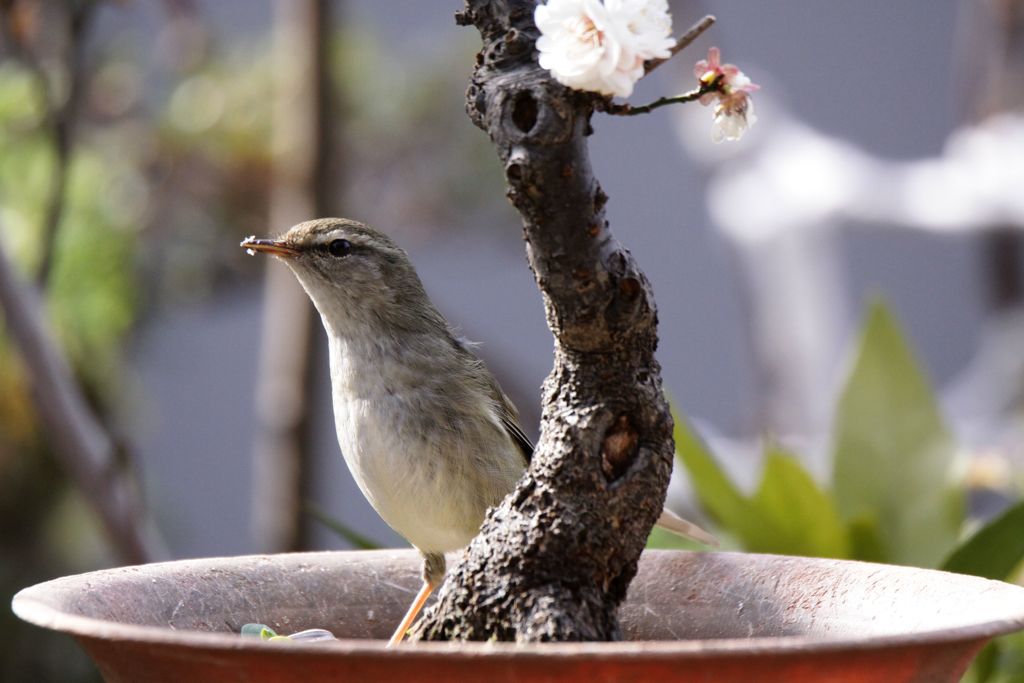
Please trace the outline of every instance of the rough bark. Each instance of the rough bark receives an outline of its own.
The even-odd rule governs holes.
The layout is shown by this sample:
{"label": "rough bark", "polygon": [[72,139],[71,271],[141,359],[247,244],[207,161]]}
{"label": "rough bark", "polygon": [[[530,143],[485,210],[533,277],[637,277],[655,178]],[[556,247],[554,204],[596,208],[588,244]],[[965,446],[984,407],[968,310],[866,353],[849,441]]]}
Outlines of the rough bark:
{"label": "rough bark", "polygon": [[422,639],[490,639],[526,641],[611,640],[621,637],[616,608],[623,599],[650,530],[662,508],[672,462],[672,418],[662,391],[659,365],[655,359],[657,316],[651,286],[629,252],[612,236],[603,210],[607,198],[594,176],[586,149],[591,117],[599,98],[563,88],[536,64],[533,0],[469,0],[456,21],[478,27],[484,42],[466,95],[469,118],[489,135],[505,168],[509,198],[522,215],[528,259],[543,297],[548,323],[555,337],[554,368],[544,384],[541,436],[528,473],[512,495],[486,517],[481,533],[450,572],[436,604],[421,621],[415,634]]}

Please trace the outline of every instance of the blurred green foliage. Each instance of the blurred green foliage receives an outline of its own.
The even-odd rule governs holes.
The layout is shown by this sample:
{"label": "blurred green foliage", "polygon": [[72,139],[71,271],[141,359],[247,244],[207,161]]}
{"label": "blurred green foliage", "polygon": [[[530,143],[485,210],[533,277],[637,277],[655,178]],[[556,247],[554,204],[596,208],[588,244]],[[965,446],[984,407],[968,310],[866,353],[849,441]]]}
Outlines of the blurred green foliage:
{"label": "blurred green foliage", "polygon": [[[154,33],[133,6],[95,3],[102,41],[83,35],[82,63],[64,63],[68,54],[67,13],[85,5],[28,1],[0,8],[0,20],[11,20],[0,49],[0,235],[4,249],[26,281],[35,280],[48,249],[53,264],[42,290],[46,316],[88,400],[115,435],[132,432],[140,391],[122,353],[140,323],[168,307],[187,304],[258,273],[259,262],[242,258],[236,244],[245,234],[282,232],[287,226],[267,226],[273,183],[272,118],[275,69],[270,29],[250,35],[231,29],[219,40],[196,5],[175,5]],[[465,73],[450,64],[470,64],[476,47],[472,35],[416,61],[387,45],[364,26],[338,25],[331,41],[330,74],[334,103],[336,188],[338,212],[416,231],[498,225],[492,214],[511,211],[503,197],[504,182],[487,138],[466,124],[463,108]],[[55,462],[33,412],[27,378],[0,320],[0,597],[47,578],[114,564],[114,559],[88,508]],[[27,627],[6,610],[0,612],[0,680],[94,680],[95,671],[69,639]],[[81,79],[55,241],[48,246],[44,229],[59,168],[52,117],[72,78]]]}
{"label": "blurred green foliage", "polygon": [[[883,562],[944,569],[1011,581],[1024,559],[1024,502],[1016,504],[963,540],[968,524],[964,486],[959,480],[954,456],[955,442],[943,420],[933,392],[891,311],[879,301],[870,306],[850,371],[837,404],[831,446],[833,470],[832,487],[823,489],[794,457],[773,444],[766,448],[761,482],[752,494],[745,494],[731,480],[685,419],[677,416],[675,431],[677,456],[686,469],[701,506],[718,525],[717,533],[730,545],[750,551]],[[965,680],[977,683],[1024,681],[1024,637],[1012,636],[995,641],[979,658]],[[684,547],[659,534],[651,537],[651,546]]]}
{"label": "blurred green foliage", "polygon": [[995,580],[1004,580],[1012,576],[1024,556],[1024,501],[1019,501],[991,520],[956,548],[940,566],[944,570],[973,575]]}
{"label": "blurred green foliage", "polygon": [[[192,62],[190,72],[176,73],[164,92],[142,93],[144,78],[136,55],[119,50],[117,41],[95,48],[81,71],[82,95],[74,114],[73,143],[66,163],[57,156],[50,94],[63,88],[71,74],[59,58],[44,58],[56,27],[28,20],[16,38],[48,66],[41,70],[9,54],[0,64],[0,234],[6,254],[26,281],[35,281],[48,249],[53,263],[45,282],[38,282],[45,315],[89,402],[117,438],[131,405],[124,400],[131,378],[123,361],[124,348],[142,313],[185,282],[191,292],[203,291],[229,270],[220,259],[206,257],[217,243],[233,244],[237,215],[266,217],[258,198],[267,184],[269,115],[258,99],[269,91],[267,61],[240,56],[233,62],[208,57]],[[112,565],[117,562],[89,506],[58,467],[33,411],[28,378],[0,320],[0,593],[7,602],[17,589],[52,577]],[[96,669],[69,638],[24,625],[5,609],[0,614],[0,680],[97,681]],[[215,82],[219,110],[205,132],[191,126],[181,111],[194,111]],[[57,201],[60,219],[50,243],[44,226]],[[208,71],[207,88],[187,86]],[[62,193],[53,193],[60,171],[66,172]],[[55,5],[43,13],[62,11]]]}
{"label": "blurred green foliage", "polygon": [[[126,167],[92,147],[82,145],[68,169],[61,229],[53,245],[54,265],[46,293],[46,310],[50,323],[88,394],[96,401],[107,401],[116,393],[121,342],[135,317],[136,302],[133,278],[134,232],[108,198]],[[103,541],[80,497],[70,488],[49,453],[31,407],[27,377],[0,323],[0,520],[0,590],[6,597],[24,585],[72,568],[87,568],[109,562]],[[45,124],[41,93],[28,70],[3,62],[0,66],[0,234],[8,254],[27,278],[33,277],[43,254],[42,226],[57,162]],[[36,642],[29,648],[27,631],[6,609],[0,621],[0,678],[7,680],[94,680],[94,669],[68,638],[33,633]]]}
{"label": "blurred green foliage", "polygon": [[922,566],[935,566],[956,542],[964,521],[964,494],[954,479],[954,442],[940,414],[932,390],[890,312],[878,302],[870,309],[852,371],[839,399],[834,423],[833,486],[836,503],[844,519],[857,526],[852,538],[854,556],[866,558],[879,551],[881,561]]}
{"label": "blurred green foliage", "polygon": [[749,551],[814,556],[849,557],[849,536],[839,516],[833,499],[822,491],[794,457],[776,447],[771,447],[766,454],[762,481],[753,495],[747,497],[732,483],[684,420],[678,417],[675,421],[675,437],[678,456],[687,467],[703,507]]}
{"label": "blurred green foliage", "polygon": [[343,99],[338,103],[347,116],[342,146],[343,176],[349,167],[359,171],[347,174],[346,203],[356,215],[373,216],[374,224],[400,226],[424,233],[446,230],[486,230],[515,221],[505,196],[505,181],[487,136],[466,123],[464,96],[467,72],[451,65],[471,64],[480,44],[470,32],[442,48],[415,57],[416,68],[410,68],[411,58],[358,26],[342,30],[333,42],[334,84]]}
{"label": "blurred green foliage", "polygon": [[[167,301],[198,298],[255,264],[238,258],[237,238],[264,229],[271,186],[270,105],[273,85],[268,38],[238,40],[217,50],[198,21],[179,21],[162,29],[177,33],[184,50],[152,88],[136,53],[98,45],[92,54],[74,146],[46,297],[47,314],[78,377],[101,413],[114,412],[125,378],[121,350],[138,320]],[[759,486],[749,495],[735,486],[684,420],[677,419],[676,443],[703,505],[734,545],[754,551],[855,558],[940,566],[996,578],[1008,578],[1024,554],[1021,507],[1014,507],[957,547],[966,520],[954,467],[953,442],[936,408],[934,397],[890,313],[876,305],[870,313],[853,370],[837,407],[832,488],[823,488],[784,448],[769,445]],[[354,215],[373,213],[375,223],[426,226],[484,226],[503,222],[491,217],[510,210],[503,198],[504,182],[487,138],[466,124],[463,110],[464,70],[450,65],[472,63],[473,36],[414,67],[364,30],[342,29],[332,47],[333,79],[345,132],[339,141],[341,169],[339,195]],[[80,497],[68,487],[47,450],[30,405],[27,380],[0,324],[0,592],[5,596],[36,580],[109,562],[103,542]],[[47,105],[35,73],[11,59],[0,62],[0,240],[25,277],[33,277],[46,249],[41,230],[58,161],[46,127]],[[29,638],[7,609],[0,615],[0,680],[87,680],[95,674],[70,640],[33,631]],[[1012,637],[987,650],[973,674],[978,683],[1024,679],[1024,637]],[[671,543],[656,531],[654,543]]]}
{"label": "blurred green foliage", "polygon": [[[974,575],[994,580],[1010,580],[1017,576],[1024,554],[1024,501],[1019,501],[982,527],[953,551],[940,567],[945,570]],[[1018,683],[1024,680],[1024,634],[1018,633],[998,639],[986,646],[965,678],[965,683]]]}

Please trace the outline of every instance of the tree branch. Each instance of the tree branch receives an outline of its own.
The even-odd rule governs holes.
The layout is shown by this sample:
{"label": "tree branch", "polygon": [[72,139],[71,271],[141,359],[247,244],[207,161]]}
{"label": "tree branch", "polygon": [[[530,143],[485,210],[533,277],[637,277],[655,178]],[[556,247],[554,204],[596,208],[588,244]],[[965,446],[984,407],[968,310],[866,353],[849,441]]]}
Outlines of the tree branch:
{"label": "tree branch", "polygon": [[66,189],[74,143],[74,135],[84,83],[85,43],[96,2],[88,0],[70,10],[68,52],[65,62],[65,70],[68,75],[68,92],[62,104],[56,104],[51,98],[49,115],[51,130],[51,137],[55,155],[55,169],[44,216],[42,235],[42,256],[36,278],[40,287],[46,288],[52,270],[58,233],[66,204]]}
{"label": "tree branch", "polygon": [[43,96],[45,109],[44,120],[54,155],[54,167],[44,207],[41,229],[41,255],[35,278],[38,286],[45,289],[53,266],[57,238],[66,203],[66,188],[74,142],[74,135],[85,79],[85,49],[88,33],[99,0],[83,0],[78,3],[68,3],[67,36],[67,50],[62,67],[67,76],[67,93],[58,92],[38,57],[27,43],[27,37],[13,27],[10,9],[0,14],[4,35],[11,47],[14,55],[30,72]]}
{"label": "tree branch", "polygon": [[548,324],[555,337],[555,365],[544,385],[541,436],[529,470],[513,494],[487,516],[479,535],[450,573],[437,602],[418,625],[417,634],[423,639],[606,640],[620,637],[616,608],[624,597],[649,532],[661,510],[673,459],[672,420],[661,388],[660,369],[655,358],[657,314],[650,285],[630,254],[611,234],[603,211],[607,198],[591,170],[586,141],[598,97],[569,90],[555,82],[535,61],[533,0],[469,0],[456,21],[477,26],[484,41],[467,94],[467,110],[474,123],[488,133],[504,166],[509,197],[522,216],[528,259],[544,300]]}
{"label": "tree branch", "polygon": [[645,76],[661,65],[668,61],[691,44],[702,34],[715,23],[716,19],[713,15],[706,15],[693,24],[689,30],[679,38],[671,50],[670,56],[665,58],[660,59],[648,60],[644,65]]}
{"label": "tree branch", "polygon": [[685,103],[697,100],[703,95],[720,89],[720,79],[708,84],[703,84],[699,87],[689,92],[674,96],[666,96],[645,105],[634,106],[627,103],[620,104],[611,102],[604,103],[601,108],[606,113],[614,115],[629,116],[648,113],[660,107],[672,104]]}
{"label": "tree branch", "polygon": [[56,457],[97,512],[112,544],[126,563],[141,563],[165,558],[168,554],[149,522],[140,498],[137,485],[118,464],[113,441],[92,413],[73,379],[69,368],[47,332],[41,314],[42,307],[38,294],[19,282],[0,246],[0,309],[4,316],[5,328],[19,351],[31,378],[34,402]]}

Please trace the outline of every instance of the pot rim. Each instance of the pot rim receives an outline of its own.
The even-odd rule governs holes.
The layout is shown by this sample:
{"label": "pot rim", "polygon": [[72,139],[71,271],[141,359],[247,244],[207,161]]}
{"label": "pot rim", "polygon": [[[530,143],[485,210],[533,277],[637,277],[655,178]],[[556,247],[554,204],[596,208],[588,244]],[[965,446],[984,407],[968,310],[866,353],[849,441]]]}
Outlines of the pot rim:
{"label": "pot rim", "polygon": [[[270,642],[226,632],[209,632],[148,625],[129,624],[63,612],[43,597],[53,588],[73,586],[90,578],[139,567],[164,568],[180,564],[210,563],[323,554],[325,551],[273,555],[250,555],[180,560],[106,569],[53,579],[23,589],[13,596],[12,609],[19,618],[38,626],[87,639],[162,645],[213,651],[264,651],[269,648],[286,656],[331,655],[382,655],[402,657],[466,657],[529,658],[534,656],[576,658],[636,658],[712,657],[726,655],[787,655],[796,653],[871,650],[932,645],[939,643],[982,641],[998,635],[1024,629],[1024,587],[1009,583],[937,570],[822,558],[794,558],[808,561],[867,565],[898,571],[924,572],[945,575],[965,583],[975,583],[978,588],[1015,593],[1018,605],[1007,610],[1008,615],[957,626],[912,632],[826,638],[798,635],[746,638],[719,638],[686,640],[532,643],[462,641],[456,642],[407,642],[390,649],[386,640],[345,638],[320,643]],[[408,556],[414,550],[381,550],[377,551],[326,551],[330,553],[372,553],[397,557]],[[715,552],[707,554],[740,557],[748,553]],[[790,556],[767,555],[778,559]]]}

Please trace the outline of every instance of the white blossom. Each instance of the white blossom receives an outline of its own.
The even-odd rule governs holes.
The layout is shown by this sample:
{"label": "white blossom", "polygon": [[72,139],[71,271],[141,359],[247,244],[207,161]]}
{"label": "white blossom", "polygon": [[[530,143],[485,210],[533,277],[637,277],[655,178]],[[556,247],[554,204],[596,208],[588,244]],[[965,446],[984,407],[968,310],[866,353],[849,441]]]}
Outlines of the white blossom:
{"label": "white blossom", "polygon": [[704,93],[699,99],[702,104],[707,105],[717,102],[714,112],[714,120],[711,133],[713,142],[718,143],[727,140],[732,141],[739,140],[750,126],[756,122],[753,104],[750,94],[760,88],[734,64],[721,64],[720,50],[715,46],[708,49],[708,59],[698,61],[694,68],[694,74],[703,86],[714,86],[714,89]]}
{"label": "white blossom", "polygon": [[549,70],[557,81],[570,88],[626,98],[632,93],[634,85],[644,74],[644,62],[650,59],[667,58],[673,45],[671,19],[666,0],[549,0],[546,4],[538,5],[535,12],[535,22],[541,34],[536,44],[540,66]]}
{"label": "white blossom", "polygon": [[711,134],[713,142],[718,143],[725,141],[736,141],[740,139],[749,127],[757,121],[752,100],[746,92],[738,91],[730,95],[721,98],[715,109]]}

